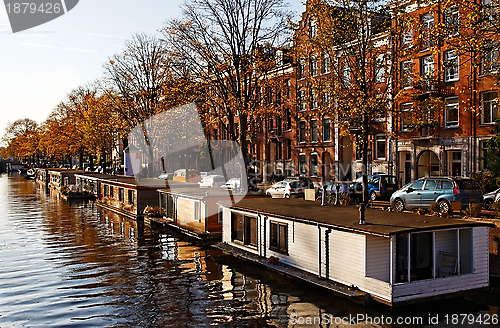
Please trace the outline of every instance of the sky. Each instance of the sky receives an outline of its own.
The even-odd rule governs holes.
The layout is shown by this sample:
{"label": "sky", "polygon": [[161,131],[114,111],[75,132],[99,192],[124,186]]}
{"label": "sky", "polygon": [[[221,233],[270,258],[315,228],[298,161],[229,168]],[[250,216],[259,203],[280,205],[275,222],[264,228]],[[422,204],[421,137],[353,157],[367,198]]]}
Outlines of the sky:
{"label": "sky", "polygon": [[[10,24],[5,6],[0,5],[0,137],[4,135],[7,124],[23,118],[30,118],[41,124],[71,90],[103,77],[103,64],[114,54],[119,53],[123,50],[125,41],[137,33],[143,33],[160,35],[158,31],[172,18],[181,18],[181,5],[184,0],[80,0],[76,6],[65,14],[49,22],[21,32],[13,33]],[[290,10],[294,11],[297,18],[304,9],[301,0],[288,0]]]}

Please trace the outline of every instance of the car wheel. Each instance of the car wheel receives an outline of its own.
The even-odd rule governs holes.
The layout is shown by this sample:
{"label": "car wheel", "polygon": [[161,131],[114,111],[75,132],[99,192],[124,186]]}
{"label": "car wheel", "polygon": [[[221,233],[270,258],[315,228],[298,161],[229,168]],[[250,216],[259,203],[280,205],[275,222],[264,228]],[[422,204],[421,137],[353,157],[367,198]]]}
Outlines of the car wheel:
{"label": "car wheel", "polygon": [[290,198],[290,194],[284,194],[284,198]]}
{"label": "car wheel", "polygon": [[400,212],[403,211],[405,209],[404,202],[403,203],[402,199],[398,198],[394,200],[394,208],[397,209],[395,210]]}
{"label": "car wheel", "polygon": [[440,200],[438,204],[439,212],[442,214],[450,214],[451,210],[451,207],[449,203],[445,200]]}
{"label": "car wheel", "polygon": [[375,201],[377,197],[376,193],[373,191],[372,191],[369,196],[371,201]]}
{"label": "car wheel", "polygon": [[492,206],[493,202],[493,200],[491,199],[486,199],[484,202],[484,208],[488,210],[490,210]]}
{"label": "car wheel", "polygon": [[270,196],[272,195],[268,192],[266,192],[267,197],[268,196]]}

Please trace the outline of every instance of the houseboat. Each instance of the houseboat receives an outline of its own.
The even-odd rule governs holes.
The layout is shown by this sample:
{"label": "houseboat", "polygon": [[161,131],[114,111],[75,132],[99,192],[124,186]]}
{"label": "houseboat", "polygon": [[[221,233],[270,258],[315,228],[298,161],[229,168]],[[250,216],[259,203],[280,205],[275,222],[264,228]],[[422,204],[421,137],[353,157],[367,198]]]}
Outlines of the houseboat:
{"label": "houseboat", "polygon": [[316,202],[309,202],[297,199],[274,199],[254,198],[242,200],[235,204],[221,204],[223,241],[220,247],[257,262],[266,260],[281,267],[282,273],[297,271],[297,277],[307,277],[308,281],[322,285],[327,281],[367,294],[370,298],[392,306],[433,298],[456,295],[465,291],[487,287],[489,283],[489,224],[456,219],[449,219],[370,209],[366,209],[366,224],[358,224],[359,210],[353,206],[322,206]]}
{"label": "houseboat", "polygon": [[220,239],[222,231],[222,223],[219,210],[218,203],[222,201],[228,201],[237,202],[244,198],[246,194],[238,193],[234,193],[230,190],[212,189],[201,189],[196,185],[190,188],[188,184],[183,189],[181,183],[169,182],[171,187],[158,190],[159,198],[159,206],[161,215],[164,220],[160,220],[162,223],[178,229],[190,235],[204,239]]}
{"label": "houseboat", "polygon": [[48,192],[49,190],[49,181],[50,181],[47,168],[35,168],[35,181],[37,185],[41,187],[44,191],[44,192]]}
{"label": "houseboat", "polygon": [[81,171],[70,170],[63,168],[52,168],[47,171],[48,176],[49,180],[49,189],[59,192],[65,187],[70,187],[71,185],[75,185],[76,180],[74,175],[83,172]]}
{"label": "houseboat", "polygon": [[75,174],[75,182],[77,190],[84,191],[82,192],[87,192],[92,195],[97,199],[100,198],[99,187],[99,181],[105,179],[103,180],[110,179],[115,179],[116,177],[112,175],[90,172],[84,172],[86,173]]}
{"label": "houseboat", "polygon": [[157,189],[162,186],[165,186],[165,181],[157,179],[142,179],[140,183],[133,177],[127,176],[112,176],[98,179],[98,193],[99,195],[97,204],[102,207],[132,218],[136,218],[143,215],[145,206],[158,207],[158,198]]}

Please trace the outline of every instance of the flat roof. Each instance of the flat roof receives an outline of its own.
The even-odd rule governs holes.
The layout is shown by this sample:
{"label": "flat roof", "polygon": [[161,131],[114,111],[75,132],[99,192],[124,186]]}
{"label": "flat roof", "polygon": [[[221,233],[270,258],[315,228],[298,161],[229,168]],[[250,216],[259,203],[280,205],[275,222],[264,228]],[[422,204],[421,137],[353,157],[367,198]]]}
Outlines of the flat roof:
{"label": "flat roof", "polygon": [[385,210],[366,208],[365,217],[366,224],[362,225],[359,224],[359,207],[355,206],[335,206],[330,204],[322,207],[319,201],[308,201],[301,199],[273,199],[268,197],[266,198],[245,198],[234,205],[223,202],[224,206],[244,211],[248,211],[254,213],[263,213],[273,216],[315,224],[320,223],[341,229],[353,231],[366,234],[374,234],[388,236],[404,233],[445,229],[454,228],[480,226],[486,226],[493,227],[492,224],[452,218],[444,218],[407,213],[391,212]]}
{"label": "flat roof", "polygon": [[[166,188],[158,189],[158,192],[163,193],[168,193],[182,196],[199,198],[224,197],[230,197],[230,190],[226,190],[217,188],[199,188],[198,184],[196,184],[190,188],[187,185],[186,187],[177,189],[178,185],[171,185],[172,188]],[[251,196],[258,196],[262,197],[262,195],[257,195],[249,193],[231,192],[232,196],[236,199],[240,200],[244,197]]]}

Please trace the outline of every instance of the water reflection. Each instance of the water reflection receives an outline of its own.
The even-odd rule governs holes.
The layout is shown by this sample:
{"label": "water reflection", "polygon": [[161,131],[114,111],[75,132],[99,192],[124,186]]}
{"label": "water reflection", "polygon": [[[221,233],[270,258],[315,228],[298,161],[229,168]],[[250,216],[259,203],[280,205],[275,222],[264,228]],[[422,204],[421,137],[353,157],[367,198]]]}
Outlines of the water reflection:
{"label": "water reflection", "polygon": [[[196,243],[171,231],[138,227],[135,221],[101,209],[91,202],[69,203],[44,193],[31,182],[3,175],[0,179],[0,191],[4,196],[0,201],[0,300],[0,327],[206,327],[210,326],[233,327],[328,327],[357,326],[348,324],[326,324],[316,321],[310,325],[291,318],[330,319],[347,317],[351,315],[364,314],[374,317],[387,316],[427,316],[437,313],[442,317],[447,313],[498,313],[498,306],[486,306],[494,301],[489,294],[473,302],[455,300],[435,306],[436,303],[404,308],[393,313],[382,307],[363,307],[309,286],[274,274],[248,263],[235,259],[208,245]],[[453,327],[441,321],[441,326]]]}

